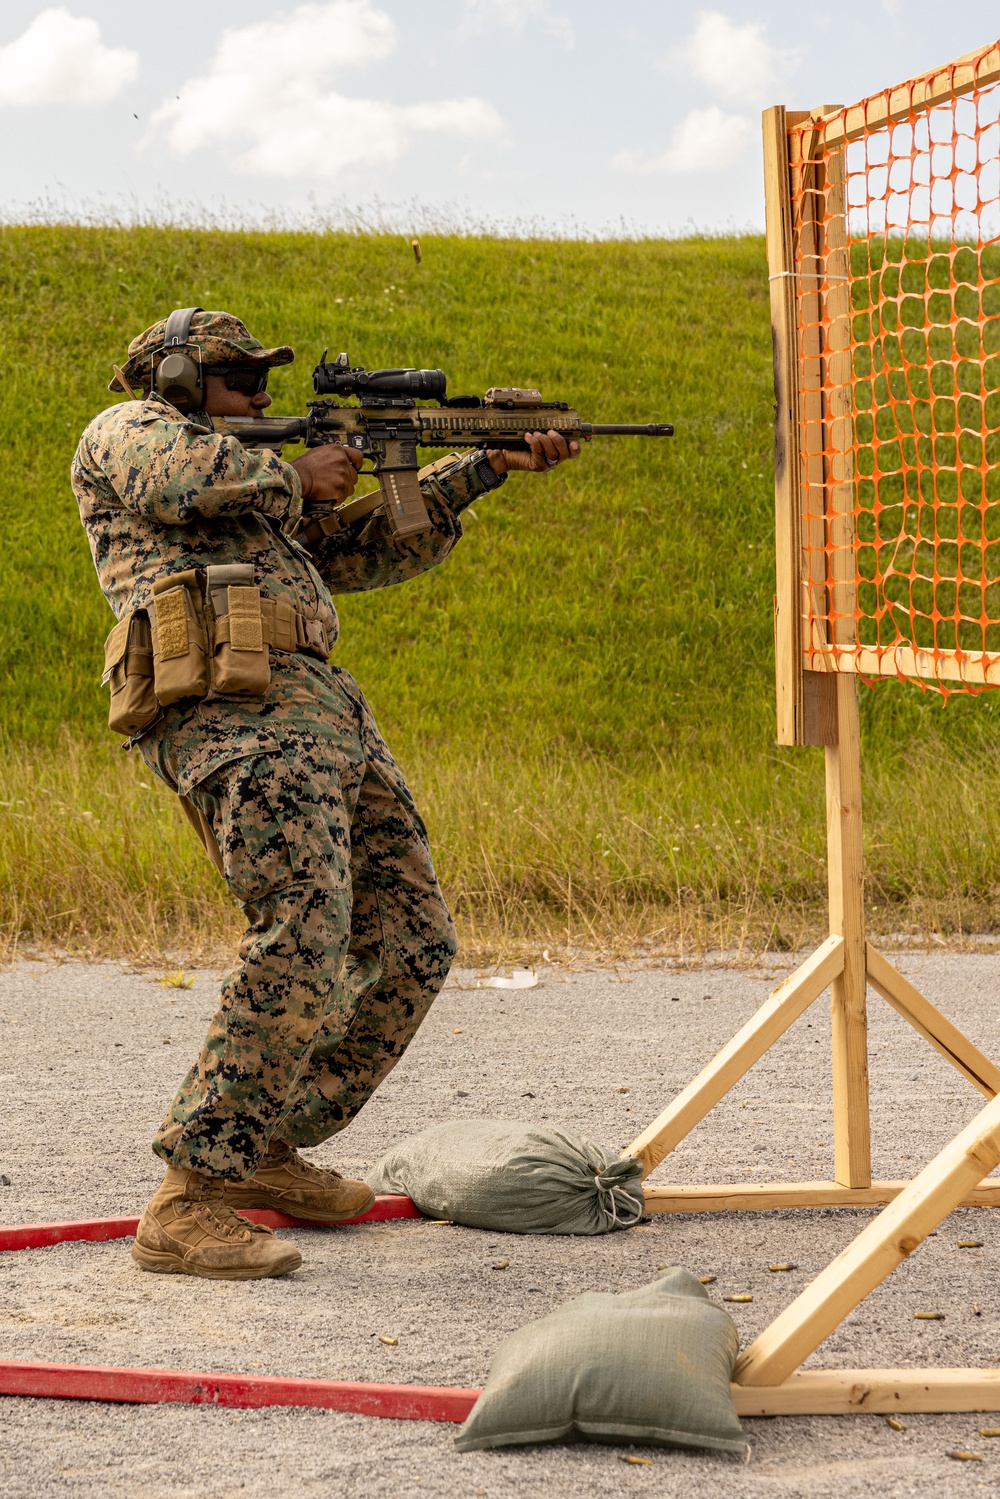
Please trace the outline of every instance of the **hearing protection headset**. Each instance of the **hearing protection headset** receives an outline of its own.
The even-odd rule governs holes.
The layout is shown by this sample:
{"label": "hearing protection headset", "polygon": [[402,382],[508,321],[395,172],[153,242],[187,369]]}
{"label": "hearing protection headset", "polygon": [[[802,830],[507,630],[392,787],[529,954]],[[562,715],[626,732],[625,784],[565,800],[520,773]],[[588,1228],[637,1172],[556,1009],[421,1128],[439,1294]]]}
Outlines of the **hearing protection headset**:
{"label": "hearing protection headset", "polygon": [[203,410],[205,399],[204,372],[200,347],[196,346],[198,355],[197,363],[188,354],[173,352],[189,345],[191,324],[194,314],[204,309],[197,307],[174,310],[166,321],[161,356],[154,369],[151,355],[151,386],[161,396],[183,414]]}

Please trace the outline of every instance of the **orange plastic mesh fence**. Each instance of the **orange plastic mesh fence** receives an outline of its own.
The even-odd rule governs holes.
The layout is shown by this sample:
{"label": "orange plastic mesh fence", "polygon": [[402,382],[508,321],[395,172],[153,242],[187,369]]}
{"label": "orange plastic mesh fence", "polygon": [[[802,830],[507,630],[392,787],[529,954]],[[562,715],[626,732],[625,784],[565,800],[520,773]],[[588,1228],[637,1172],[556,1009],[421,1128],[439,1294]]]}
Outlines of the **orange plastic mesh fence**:
{"label": "orange plastic mesh fence", "polygon": [[951,691],[1000,683],[1000,44],[850,108],[789,124],[789,152],[799,356],[803,667],[913,677]]}

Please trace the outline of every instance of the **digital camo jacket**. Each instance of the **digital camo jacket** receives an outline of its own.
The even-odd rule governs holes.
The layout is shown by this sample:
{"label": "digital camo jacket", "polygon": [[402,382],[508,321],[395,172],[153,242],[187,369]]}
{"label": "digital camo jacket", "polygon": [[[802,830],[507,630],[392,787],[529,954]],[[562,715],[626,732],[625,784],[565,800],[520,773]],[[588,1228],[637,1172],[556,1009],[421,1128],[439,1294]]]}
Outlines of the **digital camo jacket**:
{"label": "digital camo jacket", "polygon": [[[422,487],[432,524],[428,531],[397,542],[381,514],[363,517],[308,552],[286,534],[303,510],[297,470],[268,449],[250,449],[183,416],[158,396],[111,406],[94,419],[83,434],[72,466],[72,483],[103,592],[117,618],[150,603],[154,581],[165,575],[218,563],[251,563],[262,594],[287,601],[307,617],[323,620],[332,643],[338,626],[332,595],[381,587],[410,580],[444,560],[463,533],[458,513],[484,491],[468,457],[456,459],[453,468],[423,481]],[[272,685],[266,697],[251,703],[222,699],[173,705],[144,737],[141,747],[150,764],[182,793],[226,760],[275,748],[287,715],[320,721],[332,711],[330,669],[307,657],[272,652]]]}

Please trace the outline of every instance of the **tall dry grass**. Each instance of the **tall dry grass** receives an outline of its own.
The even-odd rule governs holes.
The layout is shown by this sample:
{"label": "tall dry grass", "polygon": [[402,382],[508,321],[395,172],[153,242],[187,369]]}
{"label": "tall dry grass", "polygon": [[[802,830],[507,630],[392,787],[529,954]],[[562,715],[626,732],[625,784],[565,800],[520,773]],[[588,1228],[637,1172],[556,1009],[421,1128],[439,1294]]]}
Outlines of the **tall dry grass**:
{"label": "tall dry grass", "polygon": [[[466,961],[487,961],[569,948],[620,956],[641,951],[688,955],[719,948],[747,952],[799,946],[820,934],[826,921],[822,753],[774,754],[764,767],[734,755],[727,767],[697,767],[681,760],[626,769],[596,757],[505,758],[486,746],[478,755],[444,760],[411,758],[410,777],[428,822],[441,879],[457,918]],[[134,755],[65,734],[53,750],[11,745],[0,750],[0,953],[6,959],[35,950],[152,961],[178,955],[217,960],[233,947],[240,917],[172,798]],[[975,752],[925,743],[891,767],[875,768],[865,781],[869,920],[876,931],[939,932],[951,937],[994,928],[1000,919],[1000,747],[982,746]]]}
{"label": "tall dry grass", "polygon": [[157,785],[137,756],[124,756],[113,741],[97,744],[66,733],[52,749],[10,744],[0,749],[0,953],[8,959],[38,948],[85,956],[128,956],[142,961],[179,949],[206,958],[230,942],[239,925],[221,880],[213,879],[172,795]]}

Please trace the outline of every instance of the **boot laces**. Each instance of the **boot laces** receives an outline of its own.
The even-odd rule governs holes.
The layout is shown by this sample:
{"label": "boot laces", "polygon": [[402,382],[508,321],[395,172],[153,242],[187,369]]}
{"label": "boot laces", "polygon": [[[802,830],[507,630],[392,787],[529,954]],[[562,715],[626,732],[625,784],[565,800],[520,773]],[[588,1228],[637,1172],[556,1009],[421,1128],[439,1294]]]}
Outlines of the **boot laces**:
{"label": "boot laces", "polygon": [[233,1207],[221,1196],[200,1200],[195,1203],[196,1208],[200,1209],[203,1221],[208,1220],[208,1225],[217,1230],[225,1237],[234,1237],[245,1230],[254,1233],[270,1233],[269,1229],[246,1218]]}
{"label": "boot laces", "polygon": [[322,1184],[328,1184],[331,1177],[337,1180],[343,1179],[340,1173],[330,1168],[320,1168],[301,1156],[295,1148],[288,1147],[279,1154],[275,1152],[274,1163],[289,1166],[308,1180]]}

